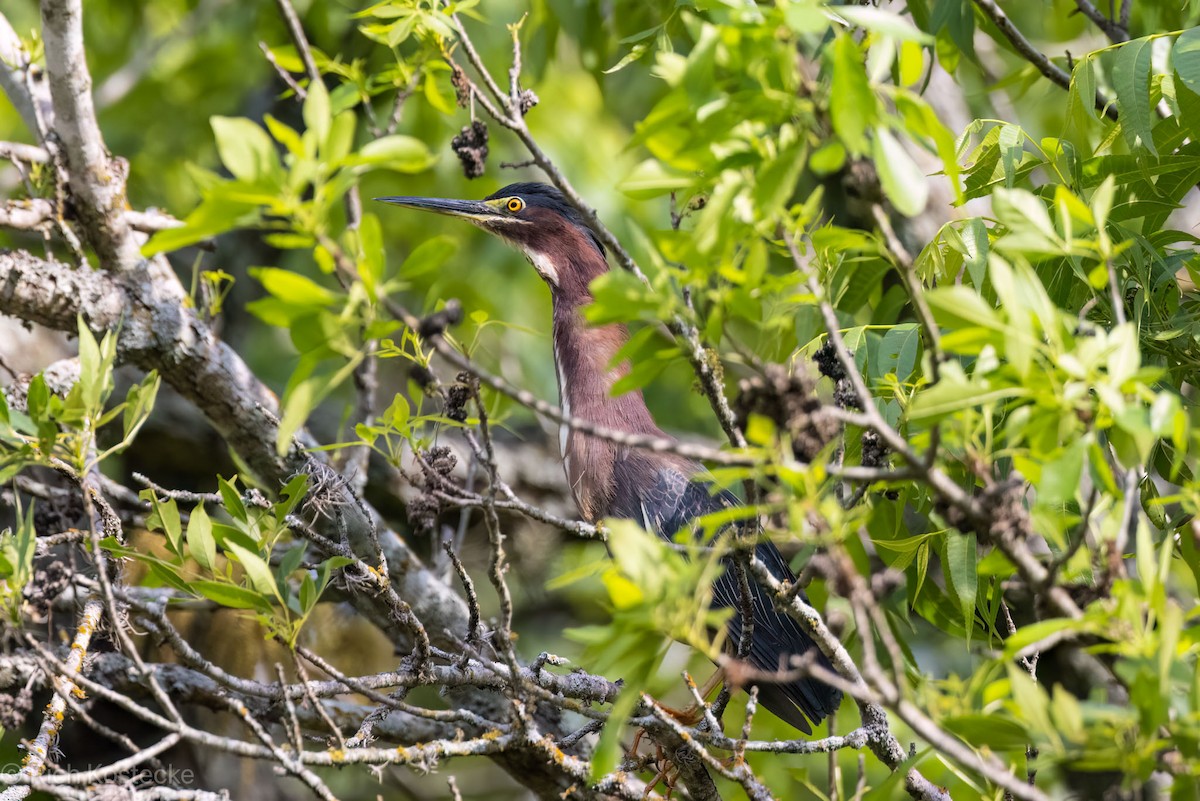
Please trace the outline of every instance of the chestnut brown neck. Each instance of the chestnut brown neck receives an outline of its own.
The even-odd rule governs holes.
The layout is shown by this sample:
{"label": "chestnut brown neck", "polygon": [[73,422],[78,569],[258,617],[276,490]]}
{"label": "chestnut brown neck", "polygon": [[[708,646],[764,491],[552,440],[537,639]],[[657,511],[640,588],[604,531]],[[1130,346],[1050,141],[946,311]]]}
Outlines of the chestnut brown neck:
{"label": "chestnut brown neck", "polygon": [[[640,389],[613,397],[612,386],[630,370],[627,363],[613,365],[614,357],[628,339],[627,329],[618,323],[589,328],[582,315],[582,306],[591,301],[590,295],[568,294],[556,291],[554,295],[553,341],[562,408],[570,417],[624,432],[664,436],[649,414]],[[588,520],[598,520],[608,514],[614,495],[614,467],[626,450],[613,443],[564,426],[559,437],[568,481],[580,511]]]}

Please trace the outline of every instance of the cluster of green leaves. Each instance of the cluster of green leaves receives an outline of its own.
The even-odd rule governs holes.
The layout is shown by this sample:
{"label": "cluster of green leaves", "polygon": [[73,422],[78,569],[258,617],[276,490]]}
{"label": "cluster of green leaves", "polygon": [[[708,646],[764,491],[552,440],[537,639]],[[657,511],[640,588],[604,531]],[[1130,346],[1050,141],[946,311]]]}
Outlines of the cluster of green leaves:
{"label": "cluster of green leaves", "polygon": [[[573,628],[566,636],[586,646],[587,661],[596,671],[620,670],[624,685],[610,712],[612,722],[626,720],[660,667],[671,639],[682,642],[713,658],[720,652],[720,643],[713,640],[712,632],[725,630],[723,624],[731,610],[714,610],[697,614],[696,610],[708,610],[711,600],[711,585],[724,568],[720,561],[721,549],[701,550],[686,531],[678,540],[689,553],[681,553],[631,520],[612,520],[607,528],[609,545],[614,561],[594,561],[560,576],[551,583],[551,589],[561,589],[584,579],[598,576],[605,589],[612,617],[607,624]],[[615,768],[622,754],[619,738],[623,728],[619,725],[606,725],[592,760],[592,772],[596,781]]]}
{"label": "cluster of green leaves", "polygon": [[[172,587],[191,597],[206,598],[226,607],[253,611],[270,634],[292,645],[332,577],[332,571],[353,561],[333,556],[311,569],[301,569],[308,545],[303,540],[277,555],[290,536],[285,520],[305,496],[307,477],[300,474],[281,489],[282,500],[266,509],[246,504],[236,490],[235,480],[218,479],[222,502],[230,522],[213,522],[201,502],[190,512],[185,533],[176,500],[161,501],[151,489],[140,494],[152,507],[147,529],[163,533],[164,556],[127,545],[110,536],[101,545],[115,556],[130,557],[148,567],[149,584]],[[29,380],[23,411],[11,407],[0,392],[0,480],[6,481],[32,466],[63,466],[80,476],[88,475],[130,445],[150,414],[161,381],[153,370],[129,389],[123,402],[111,403],[117,335],[109,333],[98,343],[82,319],[78,324],[79,374],[66,392],[52,391],[44,373]],[[0,600],[13,623],[20,624],[24,588],[32,576],[37,539],[31,507],[22,514],[18,507],[17,528],[0,533]],[[120,440],[100,450],[95,443],[119,419]]]}
{"label": "cluster of green leaves", "polygon": [[[1160,767],[1159,757],[1164,746],[1178,748],[1184,765],[1193,766],[1200,754],[1200,689],[1193,664],[1183,656],[1200,648],[1200,636],[1194,623],[1195,611],[1186,611],[1172,591],[1172,549],[1155,547],[1149,525],[1141,524],[1137,536],[1137,578],[1114,582],[1109,599],[1091,606],[1080,620],[1054,618],[1026,625],[1005,641],[1002,653],[966,679],[943,682],[939,692],[930,687],[923,700],[944,714],[943,725],[976,747],[1017,755],[1032,746],[1040,750],[1039,760],[1083,771],[1117,771],[1129,782],[1144,782]],[[1082,699],[1057,684],[1049,687],[1035,680],[1017,663],[1018,655],[1056,639],[1100,641],[1093,651],[1115,657],[1117,674],[1131,690],[1128,707]],[[1178,773],[1175,797],[1186,798],[1197,789],[1197,778],[1192,767]]]}
{"label": "cluster of green leaves", "polygon": [[[100,463],[128,447],[150,414],[159,386],[159,377],[153,371],[129,389],[123,402],[108,404],[114,388],[113,373],[116,356],[116,335],[108,334],[98,343],[81,319],[78,324],[79,350],[79,374],[65,394],[53,393],[44,374],[35,375],[27,385],[23,409],[13,408],[0,391],[0,484],[33,466],[63,466],[81,476],[97,468]],[[0,599],[12,623],[19,624],[25,586],[32,577],[37,533],[34,528],[32,505],[23,513],[18,504],[16,529],[0,532]],[[96,448],[96,435],[101,432],[107,435],[119,419],[120,439],[102,450]]]}
{"label": "cluster of green leaves", "polygon": [[[146,255],[178,249],[238,227],[266,230],[265,242],[283,250],[306,250],[326,277],[343,270],[338,282],[329,287],[293,270],[264,266],[251,271],[268,295],[249,306],[265,323],[287,330],[301,358],[284,395],[278,446],[282,453],[313,410],[335,388],[345,382],[367,353],[367,343],[393,331],[393,323],[377,320],[377,301],[403,285],[387,278],[379,219],[367,212],[354,228],[345,224],[341,203],[366,172],[382,169],[411,174],[428,168],[432,158],[426,145],[406,135],[379,136],[355,148],[359,94],[349,91],[328,92],[322,82],[311,83],[303,104],[304,132],[299,132],[267,113],[264,127],[246,118],[213,117],[212,125],[220,157],[231,178],[197,168],[192,171],[204,198],[181,227],[160,232],[145,245]],[[355,86],[352,75],[338,89]]]}
{"label": "cluster of green leaves", "polygon": [[[630,308],[642,319],[663,320],[687,311],[679,298],[679,286],[691,293],[705,337],[714,343],[731,334],[770,361],[784,361],[793,355],[796,335],[807,346],[822,330],[808,295],[791,271],[780,270],[774,239],[781,224],[797,235],[808,230],[818,251],[840,262],[833,290],[838,307],[854,314],[870,300],[886,268],[876,243],[847,228],[818,228],[827,213],[827,188],[855,163],[873,159],[885,198],[906,216],[922,212],[928,200],[928,181],[903,142],[931,151],[957,190],[959,169],[954,137],[918,90],[926,65],[923,48],[933,39],[893,12],[796,1],[749,13],[718,9],[676,9],[671,19],[690,44],[686,54],[660,44],[652,71],[668,89],[637,125],[631,144],[650,153],[618,186],[628,197],[645,200],[671,194],[682,199],[683,227],[636,232],[655,274],[649,288],[618,272],[605,276],[594,288],[596,303],[587,313],[593,323],[629,318]],[[678,355],[670,349],[658,347],[625,354],[636,356],[639,375],[622,384],[622,391],[643,386]],[[889,359],[907,364],[916,342],[911,326],[888,339]],[[792,49],[817,50],[825,82],[816,83]],[[904,294],[892,292],[889,308],[900,311]],[[856,333],[875,350],[880,341],[863,330]],[[844,25],[866,32],[859,42]]]}
{"label": "cluster of green leaves", "polygon": [[[1034,743],[1043,759],[1082,771],[1119,771],[1131,782],[1147,781],[1167,743],[1193,762],[1200,707],[1197,702],[1196,588],[1200,573],[1191,521],[1200,509],[1194,463],[1199,444],[1195,406],[1180,390],[1196,371],[1197,304],[1180,295],[1174,275],[1197,267],[1192,233],[1163,229],[1167,218],[1193,184],[1190,144],[1199,133],[1192,89],[1200,66],[1189,55],[1194,30],[1177,37],[1166,71],[1151,69],[1148,37],[1086,56],[1075,68],[1065,135],[1032,140],[1017,124],[978,120],[960,139],[967,198],[989,197],[993,219],[952,222],[921,253],[915,269],[937,288],[926,293],[947,356],[935,385],[926,360],[914,394],[903,404],[903,429],[914,444],[928,443],[936,427],[948,471],[971,484],[981,470],[1002,474],[1016,471],[1030,482],[1032,529],[1048,543],[1066,581],[1088,586],[1102,581],[1104,549],[1116,541],[1132,491],[1144,511],[1133,548],[1137,579],[1117,581],[1086,608],[1083,619],[1053,618],[1024,627],[1011,637],[997,630],[1001,584],[1016,572],[998,553],[979,550],[974,537],[948,529],[927,491],[906,489],[903,499],[927,521],[924,527],[878,503],[868,527],[884,561],[909,573],[908,604],[940,630],[970,640],[973,630],[1005,643],[1001,656],[976,663],[964,701],[952,702],[964,684],[953,679],[924,688],[929,706],[949,710],[944,724],[979,747],[1018,752]],[[1131,689],[1131,707],[1115,708],[1101,696],[1080,699],[1060,687],[1043,688],[1011,662],[1017,653],[1053,634],[1099,640],[1091,650],[1114,657],[1117,673]],[[1111,80],[1122,123],[1107,126],[1093,110],[1097,74]],[[932,554],[941,558],[945,587],[925,579]],[[1195,792],[1197,775],[1189,769],[1177,775],[1176,792]],[[1138,487],[1125,486],[1123,472],[1142,470]],[[1077,547],[1089,529],[1102,545]],[[1168,113],[1160,119],[1153,115],[1161,100]]]}
{"label": "cluster of green leaves", "polygon": [[33,506],[23,512],[18,504],[16,511],[16,529],[7,528],[0,532],[0,601],[3,605],[9,624],[20,626],[25,587],[33,576],[33,563],[36,552],[37,534],[33,521]]}
{"label": "cluster of green leaves", "polygon": [[[158,232],[143,249],[146,255],[180,248],[238,227],[253,227],[271,231],[266,241],[280,249],[311,248],[325,270],[332,272],[334,256],[320,241],[334,231],[335,214],[347,191],[368,171],[380,168],[408,174],[426,169],[431,163],[427,146],[410,136],[394,135],[376,138],[355,149],[356,117],[350,97],[336,105],[322,83],[312,83],[303,104],[304,132],[300,132],[270,115],[264,116],[265,128],[247,118],[213,117],[211,123],[221,161],[232,177],[227,178],[195,166],[192,174],[204,198],[181,227]],[[362,280],[378,284],[383,275],[367,271]]]}
{"label": "cluster of green leaves", "polygon": [[[116,356],[116,334],[106,334],[99,344],[81,319],[78,325],[79,349],[79,375],[69,390],[63,395],[52,392],[44,374],[38,374],[28,383],[23,411],[11,407],[0,393],[0,483],[7,480],[32,464],[51,465],[58,459],[81,476],[105,459],[127,448],[150,414],[160,383],[157,373],[152,371],[129,389],[124,402],[107,405],[114,387],[113,373]],[[118,419],[121,423],[121,440],[99,452],[94,451],[96,434]]]}
{"label": "cluster of green leaves", "polygon": [[151,504],[152,512],[147,521],[148,530],[162,532],[163,555],[130,546],[108,537],[100,544],[115,556],[129,558],[146,567],[146,585],[170,587],[189,597],[209,599],[222,607],[252,611],[269,635],[292,647],[336,570],[354,561],[341,555],[328,558],[313,566],[304,565],[308,544],[303,540],[292,541],[286,519],[306,496],[308,476],[297,475],[280,490],[280,500],[266,507],[248,505],[236,488],[237,476],[229,480],[218,478],[219,491],[228,522],[211,519],[202,501],[192,508],[185,527],[175,498],[160,499],[154,490],[144,490],[139,497]]}

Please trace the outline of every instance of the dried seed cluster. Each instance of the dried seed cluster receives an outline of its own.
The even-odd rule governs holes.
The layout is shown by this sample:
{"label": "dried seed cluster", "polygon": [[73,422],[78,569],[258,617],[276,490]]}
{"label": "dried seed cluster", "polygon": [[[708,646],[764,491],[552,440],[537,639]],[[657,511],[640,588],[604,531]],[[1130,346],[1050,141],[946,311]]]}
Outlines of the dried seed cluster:
{"label": "dried seed cluster", "polygon": [[46,618],[53,603],[67,588],[71,581],[71,573],[62,561],[54,560],[37,569],[23,590],[24,599],[32,606],[38,618]]}
{"label": "dried seed cluster", "polygon": [[986,527],[978,525],[960,509],[939,500],[936,507],[948,523],[963,532],[975,532],[982,542],[1026,540],[1032,533],[1032,523],[1024,501],[1025,479],[1015,474],[1008,479],[985,488],[977,495]]}
{"label": "dried seed cluster", "polygon": [[821,374],[835,381],[839,381],[845,377],[844,369],[833,344],[828,340],[812,354],[812,359]]}
{"label": "dried seed cluster", "polygon": [[480,120],[476,120],[468,126],[463,127],[460,133],[451,140],[451,147],[461,162],[465,178],[472,179],[480,177],[485,173],[485,164],[488,154],[488,130],[486,124]]}
{"label": "dried seed cluster", "polygon": [[449,448],[444,446],[436,446],[431,448],[422,455],[420,466],[424,477],[423,484],[424,492],[420,492],[407,502],[406,509],[409,522],[417,532],[428,534],[436,530],[437,520],[442,508],[442,503],[431,491],[450,481],[458,459]]}
{"label": "dried seed cluster", "polygon": [[32,693],[30,687],[26,687],[15,694],[0,694],[0,726],[7,730],[20,730],[26,718],[32,710]]}
{"label": "dried seed cluster", "polygon": [[874,430],[867,430],[862,434],[861,441],[862,454],[861,459],[861,464],[866,467],[879,467],[884,465],[890,450]]}
{"label": "dried seed cluster", "polygon": [[779,429],[789,435],[796,458],[806,462],[811,461],[839,432],[839,423],[828,415],[814,389],[812,380],[803,373],[790,374],[782,365],[768,365],[763,375],[743,380],[740,384],[740,394],[736,403],[736,411],[740,424],[744,426],[751,413],[761,415],[773,421]]}

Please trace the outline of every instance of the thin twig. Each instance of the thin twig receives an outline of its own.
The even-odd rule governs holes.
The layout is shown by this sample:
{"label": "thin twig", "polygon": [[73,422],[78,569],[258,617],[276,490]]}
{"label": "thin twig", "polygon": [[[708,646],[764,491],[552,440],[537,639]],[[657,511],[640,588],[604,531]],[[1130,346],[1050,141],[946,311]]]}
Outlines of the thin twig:
{"label": "thin twig", "polygon": [[478,598],[472,581],[468,572],[455,551],[451,542],[443,542],[443,548],[463,586],[470,612],[466,642],[473,643],[477,641],[480,633],[480,612]]}
{"label": "thin twig", "polygon": [[275,0],[282,16],[310,81],[319,82],[321,77],[302,25],[296,12],[289,0]]}
{"label": "thin twig", "polygon": [[259,41],[259,48],[268,62],[274,69],[279,76],[292,90],[299,99],[303,100],[307,98],[307,91],[292,77],[291,73],[282,67],[265,41]]}
{"label": "thin twig", "polygon": [[[1012,22],[994,0],[972,0],[982,13],[995,24],[1012,45],[1016,51],[1037,68],[1043,75],[1062,88],[1069,90],[1071,82],[1071,75],[1053,62],[1036,48]],[[1096,109],[1102,111],[1110,120],[1118,121],[1117,107],[1098,89],[1094,101]]]}
{"label": "thin twig", "polygon": [[1114,45],[1128,41],[1130,37],[1127,29],[1128,19],[1127,12],[1131,5],[1130,0],[1122,0],[1122,18],[1120,22],[1105,17],[1089,0],[1075,0],[1077,8],[1090,20],[1099,27]]}
{"label": "thin twig", "polygon": [[[297,652],[292,651],[293,664],[301,684],[305,688],[306,699],[311,707],[321,718],[333,734],[338,747],[343,750],[347,747],[346,742],[340,728],[331,718],[328,712],[309,687],[309,678]],[[285,683],[281,674],[280,681],[281,686]]]}
{"label": "thin twig", "polygon": [[0,159],[18,162],[45,164],[50,161],[50,155],[45,149],[37,146],[14,142],[0,141]]}

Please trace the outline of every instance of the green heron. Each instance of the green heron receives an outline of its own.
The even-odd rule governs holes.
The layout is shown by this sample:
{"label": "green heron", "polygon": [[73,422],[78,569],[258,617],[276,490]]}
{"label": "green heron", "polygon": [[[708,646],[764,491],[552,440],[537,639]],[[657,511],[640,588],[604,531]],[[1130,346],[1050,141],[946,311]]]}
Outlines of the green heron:
{"label": "green heron", "polygon": [[[612,365],[615,355],[628,339],[627,329],[618,323],[589,328],[580,310],[593,300],[588,285],[609,269],[603,244],[558,190],[543,183],[514,183],[480,201],[413,197],[381,197],[382,202],[463,218],[496,235],[522,252],[551,290],[553,311],[553,346],[561,403],[564,413],[599,426],[637,434],[667,437],[651,417],[640,390],[613,397],[611,389],[629,367]],[[568,483],[581,514],[592,523],[608,517],[631,519],[668,540],[699,517],[739,503],[735,496],[725,491],[713,493],[701,464],[676,455],[630,448],[562,426],[559,442]],[[816,650],[812,639],[794,620],[776,611],[768,594],[756,582],[751,582],[753,625],[749,662],[760,671],[775,672],[788,666],[790,657]],[[770,711],[806,734],[812,733],[809,721],[820,722],[838,707],[842,693],[813,678],[759,685],[759,701]],[[763,540],[756,545],[756,555],[780,581],[795,582],[795,576],[772,541]],[[714,584],[713,606],[739,610],[739,580],[728,568]],[[743,621],[737,613],[728,622],[729,644],[739,644]],[[817,664],[830,668],[823,654],[816,651]]]}

